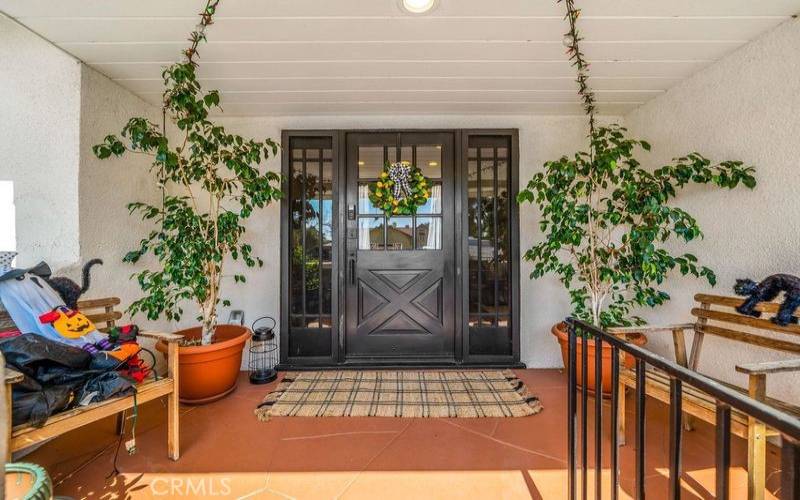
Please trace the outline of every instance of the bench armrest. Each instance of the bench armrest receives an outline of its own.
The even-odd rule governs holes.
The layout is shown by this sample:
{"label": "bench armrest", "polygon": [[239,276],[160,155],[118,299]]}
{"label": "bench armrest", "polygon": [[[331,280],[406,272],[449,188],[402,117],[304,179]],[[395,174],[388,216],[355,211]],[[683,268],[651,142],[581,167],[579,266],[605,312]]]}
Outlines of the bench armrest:
{"label": "bench armrest", "polygon": [[163,340],[168,343],[180,342],[183,337],[182,335],[171,333],[152,331],[140,331],[138,334],[139,336],[151,338],[158,340]]}
{"label": "bench armrest", "polygon": [[614,327],[607,329],[607,332],[611,334],[640,333],[657,332],[661,331],[670,332],[676,330],[683,330],[694,329],[695,325],[694,323],[681,323],[683,324],[667,325],[646,325],[626,327]]}
{"label": "bench armrest", "polygon": [[794,371],[800,371],[800,359],[792,359],[794,360],[777,361],[737,365],[735,368],[737,372],[753,375],[756,374],[763,374]]}
{"label": "bench armrest", "polygon": [[19,372],[12,368],[5,368],[4,379],[5,384],[14,384],[22,381],[24,377],[22,373]]}

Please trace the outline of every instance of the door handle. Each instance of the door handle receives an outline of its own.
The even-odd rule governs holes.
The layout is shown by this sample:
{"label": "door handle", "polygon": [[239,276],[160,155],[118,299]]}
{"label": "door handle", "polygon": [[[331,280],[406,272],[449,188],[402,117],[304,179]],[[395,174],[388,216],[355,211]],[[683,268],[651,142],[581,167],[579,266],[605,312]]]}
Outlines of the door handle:
{"label": "door handle", "polygon": [[355,285],[356,281],[356,261],[355,257],[351,257],[349,261],[349,265],[350,279],[351,284]]}

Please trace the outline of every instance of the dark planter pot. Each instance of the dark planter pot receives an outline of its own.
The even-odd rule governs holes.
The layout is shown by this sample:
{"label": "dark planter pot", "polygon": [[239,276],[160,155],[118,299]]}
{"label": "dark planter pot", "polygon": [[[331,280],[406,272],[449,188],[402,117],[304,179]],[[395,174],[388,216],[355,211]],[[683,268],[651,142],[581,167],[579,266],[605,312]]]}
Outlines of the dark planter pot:
{"label": "dark planter pot", "polygon": [[[587,389],[595,391],[595,346],[596,342],[592,339],[587,340],[578,336],[576,344],[576,378],[578,385],[583,386],[583,376],[581,363],[583,346],[585,341],[587,350]],[[608,396],[611,392],[611,360],[612,346],[605,341],[602,345],[601,361],[602,365],[602,393]],[[565,368],[568,367],[569,343],[567,324],[562,322],[552,326],[551,332],[557,339],[561,348],[562,358]],[[631,334],[626,334],[625,339],[637,346],[644,346],[647,342],[646,336],[640,332]],[[626,353],[623,362],[625,367],[633,369],[636,361]]]}
{"label": "dark planter pot", "polygon": [[[236,325],[217,325],[215,332],[215,342],[209,345],[179,346],[179,398],[182,403],[191,404],[205,404],[221,399],[235,390],[241,365],[244,346],[251,333],[248,327]],[[198,338],[202,335],[200,326],[174,332],[190,339]],[[156,349],[167,356],[167,343],[160,341],[156,344]]]}

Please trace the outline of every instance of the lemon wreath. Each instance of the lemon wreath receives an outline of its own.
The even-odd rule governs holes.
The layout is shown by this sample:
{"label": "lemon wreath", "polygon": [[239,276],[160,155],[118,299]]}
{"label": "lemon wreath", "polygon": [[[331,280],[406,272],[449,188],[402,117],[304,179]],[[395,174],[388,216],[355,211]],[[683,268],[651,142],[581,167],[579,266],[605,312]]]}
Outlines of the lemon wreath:
{"label": "lemon wreath", "polygon": [[428,201],[430,194],[430,187],[427,180],[422,174],[419,168],[407,162],[398,162],[391,165],[387,161],[378,181],[370,186],[369,198],[376,208],[382,209],[388,215],[414,215],[419,207],[424,205]]}

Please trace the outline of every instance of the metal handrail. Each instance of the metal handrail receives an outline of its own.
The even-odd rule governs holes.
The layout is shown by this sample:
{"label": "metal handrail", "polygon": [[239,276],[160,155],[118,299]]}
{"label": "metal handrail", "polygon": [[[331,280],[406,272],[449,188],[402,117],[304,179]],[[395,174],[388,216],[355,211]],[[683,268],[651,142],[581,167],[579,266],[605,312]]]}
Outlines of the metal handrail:
{"label": "metal handrail", "polygon": [[569,318],[567,322],[577,328],[587,332],[618,348],[651,365],[710,395],[734,408],[795,439],[800,441],[800,419],[779,410],[762,402],[747,397],[715,380],[677,364],[659,355],[616,337],[594,326],[580,320]]}
{"label": "metal handrail", "polygon": [[[611,498],[617,500],[619,492],[619,438],[617,426],[620,399],[619,378],[621,351],[628,354],[635,359],[636,423],[635,498],[643,499],[645,495],[645,441],[646,365],[651,365],[667,374],[670,382],[669,425],[670,438],[669,469],[669,498],[681,498],[681,469],[683,412],[682,403],[683,384],[687,384],[707,394],[716,400],[716,498],[728,498],[730,491],[729,487],[731,416],[732,408],[778,431],[782,438],[782,460],[781,497],[800,500],[800,419],[740,393],[721,383],[626,341],[585,322],[570,317],[567,321],[569,327],[568,386],[568,477],[569,499],[575,499],[579,490],[583,500],[587,498],[588,456],[587,449],[588,367],[588,350],[582,346],[580,360],[577,354],[577,332],[590,334],[594,340],[594,379],[595,498],[601,498],[603,484],[601,479],[603,418],[602,403],[602,345],[607,342],[611,347]],[[577,484],[578,462],[578,425],[580,421],[580,489]],[[578,390],[577,374],[579,361],[583,379]],[[578,412],[578,392],[580,392],[580,412]]]}

